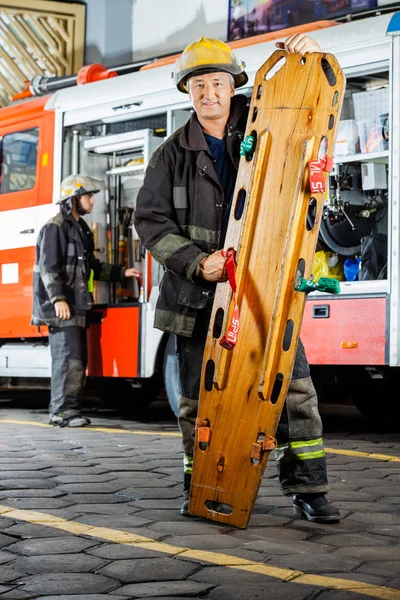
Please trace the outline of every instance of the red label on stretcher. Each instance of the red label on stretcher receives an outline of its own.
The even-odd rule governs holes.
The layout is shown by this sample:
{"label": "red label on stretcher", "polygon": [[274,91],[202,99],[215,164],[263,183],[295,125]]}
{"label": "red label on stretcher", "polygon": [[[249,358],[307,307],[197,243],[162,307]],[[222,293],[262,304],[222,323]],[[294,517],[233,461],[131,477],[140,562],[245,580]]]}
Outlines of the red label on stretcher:
{"label": "red label on stretcher", "polygon": [[226,334],[220,341],[220,345],[228,350],[232,350],[237,343],[238,335],[240,329],[239,308],[236,302],[235,303],[230,323]]}
{"label": "red label on stretcher", "polygon": [[234,303],[234,308],[232,314],[230,323],[225,336],[220,341],[220,345],[228,350],[232,350],[235,346],[237,342],[240,327],[239,308],[236,299],[236,275],[235,250],[231,248],[226,251],[221,251],[222,256],[228,257],[225,267],[230,285],[233,291]]}
{"label": "red label on stretcher", "polygon": [[309,171],[309,175],[310,187],[311,193],[321,193],[325,192],[326,186],[325,181],[325,177],[324,173],[332,171],[333,163],[333,159],[326,156],[322,158],[309,161],[308,165]]}

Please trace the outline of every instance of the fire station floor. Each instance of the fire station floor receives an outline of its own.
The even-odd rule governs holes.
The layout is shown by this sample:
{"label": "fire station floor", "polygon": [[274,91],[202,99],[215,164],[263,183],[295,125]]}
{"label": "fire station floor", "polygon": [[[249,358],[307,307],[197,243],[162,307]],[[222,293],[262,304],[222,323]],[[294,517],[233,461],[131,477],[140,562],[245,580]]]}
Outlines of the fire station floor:
{"label": "fire station floor", "polygon": [[290,499],[281,495],[272,458],[267,468],[248,530],[242,530],[180,515],[182,464],[180,437],[174,418],[164,403],[154,403],[140,420],[124,419],[115,411],[91,410],[92,427],[84,429],[61,429],[48,426],[46,408],[20,407],[0,400],[0,600],[42,598],[49,600],[124,600],[128,598],[206,598],[212,600],[243,600],[261,598],[278,600],[383,598],[392,600],[400,598],[400,434],[386,430],[375,434],[353,407],[322,407],[331,491],[329,497],[341,511],[342,521],[334,525],[313,524],[293,516]]}

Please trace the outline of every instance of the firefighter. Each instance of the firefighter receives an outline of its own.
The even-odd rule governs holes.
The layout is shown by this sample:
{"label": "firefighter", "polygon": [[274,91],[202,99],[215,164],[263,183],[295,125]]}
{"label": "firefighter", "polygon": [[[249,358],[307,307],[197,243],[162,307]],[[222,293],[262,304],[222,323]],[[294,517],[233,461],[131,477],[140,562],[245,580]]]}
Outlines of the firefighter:
{"label": "firefighter", "polygon": [[81,217],[90,213],[94,204],[94,195],[102,189],[103,183],[99,180],[78,174],[66,178],[62,181],[59,204],[60,212],[46,223],[39,232],[36,249],[36,263],[34,269],[34,291],[32,325],[47,325],[49,329],[49,342],[52,360],[51,379],[50,424],[55,426],[82,427],[89,425],[91,420],[81,415],[81,402],[80,397],[84,387],[87,358],[87,345],[86,336],[87,316],[93,304],[92,295],[93,279],[114,282],[122,281],[124,277],[140,277],[140,273],[134,268],[126,269],[120,266],[100,262],[94,255],[94,242],[93,235],[87,224]]}
{"label": "firefighter", "polygon": [[[194,445],[194,428],[199,396],[202,360],[216,283],[228,280],[225,270],[226,259],[219,252],[223,248],[239,161],[240,142],[243,138],[248,115],[248,103],[245,95],[234,96],[234,90],[248,82],[244,66],[224,42],[203,37],[187,47],[175,64],[174,79],[178,90],[189,95],[195,109],[188,123],[173,134],[154,153],[147,168],[143,185],[138,195],[135,226],[143,244],[164,267],[165,271],[155,316],[155,327],[176,334],[180,384],[179,424],[183,437],[184,459],[184,499],[180,513],[187,515]],[[322,438],[322,425],[315,392],[303,346],[300,341],[297,353],[292,379],[278,431],[277,464],[281,486],[284,494],[293,496],[293,512],[312,521],[327,522],[340,520],[340,513],[325,499],[328,488],[326,463]],[[305,53],[321,50],[316,42],[301,34],[291,36],[285,42],[275,44],[290,53]]]}

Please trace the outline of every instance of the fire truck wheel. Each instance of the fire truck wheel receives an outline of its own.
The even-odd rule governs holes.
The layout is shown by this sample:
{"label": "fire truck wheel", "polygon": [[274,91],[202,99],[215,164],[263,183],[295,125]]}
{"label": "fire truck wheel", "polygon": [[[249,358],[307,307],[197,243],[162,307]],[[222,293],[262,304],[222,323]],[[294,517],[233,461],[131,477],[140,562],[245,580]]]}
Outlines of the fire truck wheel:
{"label": "fire truck wheel", "polygon": [[179,376],[177,359],[176,354],[176,339],[174,335],[170,335],[165,349],[163,370],[164,374],[164,381],[165,389],[170,406],[175,416],[178,416],[179,402],[180,391],[179,390]]}
{"label": "fire truck wheel", "polygon": [[120,410],[139,411],[156,399],[161,388],[161,384],[160,377],[156,375],[154,377],[144,380],[142,380],[138,383],[125,379],[115,379],[99,380],[96,386],[98,394],[104,406],[118,409]]}
{"label": "fire truck wheel", "polygon": [[[395,381],[400,373],[394,373],[383,379],[369,379],[369,381],[359,381],[350,386],[350,396],[357,408],[365,418],[375,425],[396,426],[400,424],[400,406],[398,402],[398,382]],[[399,371],[395,367],[392,371]]]}

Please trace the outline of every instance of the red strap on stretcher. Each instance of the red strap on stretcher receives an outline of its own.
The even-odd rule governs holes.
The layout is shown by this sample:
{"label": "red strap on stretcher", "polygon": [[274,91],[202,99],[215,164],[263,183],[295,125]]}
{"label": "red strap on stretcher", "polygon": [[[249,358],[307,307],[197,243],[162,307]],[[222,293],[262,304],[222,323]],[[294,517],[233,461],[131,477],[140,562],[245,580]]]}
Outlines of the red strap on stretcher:
{"label": "red strap on stretcher", "polygon": [[236,298],[236,266],[235,259],[236,251],[232,248],[225,251],[223,249],[220,254],[228,259],[225,265],[225,269],[228,275],[228,280],[233,292],[234,306],[230,323],[225,336],[220,341],[220,345],[228,350],[232,350],[235,346],[237,342],[240,326],[239,313],[239,309]]}
{"label": "red strap on stretcher", "polygon": [[326,188],[324,172],[331,172],[333,167],[333,158],[326,156],[322,157],[322,158],[309,161],[308,165],[309,173],[309,177],[311,193],[324,193]]}

